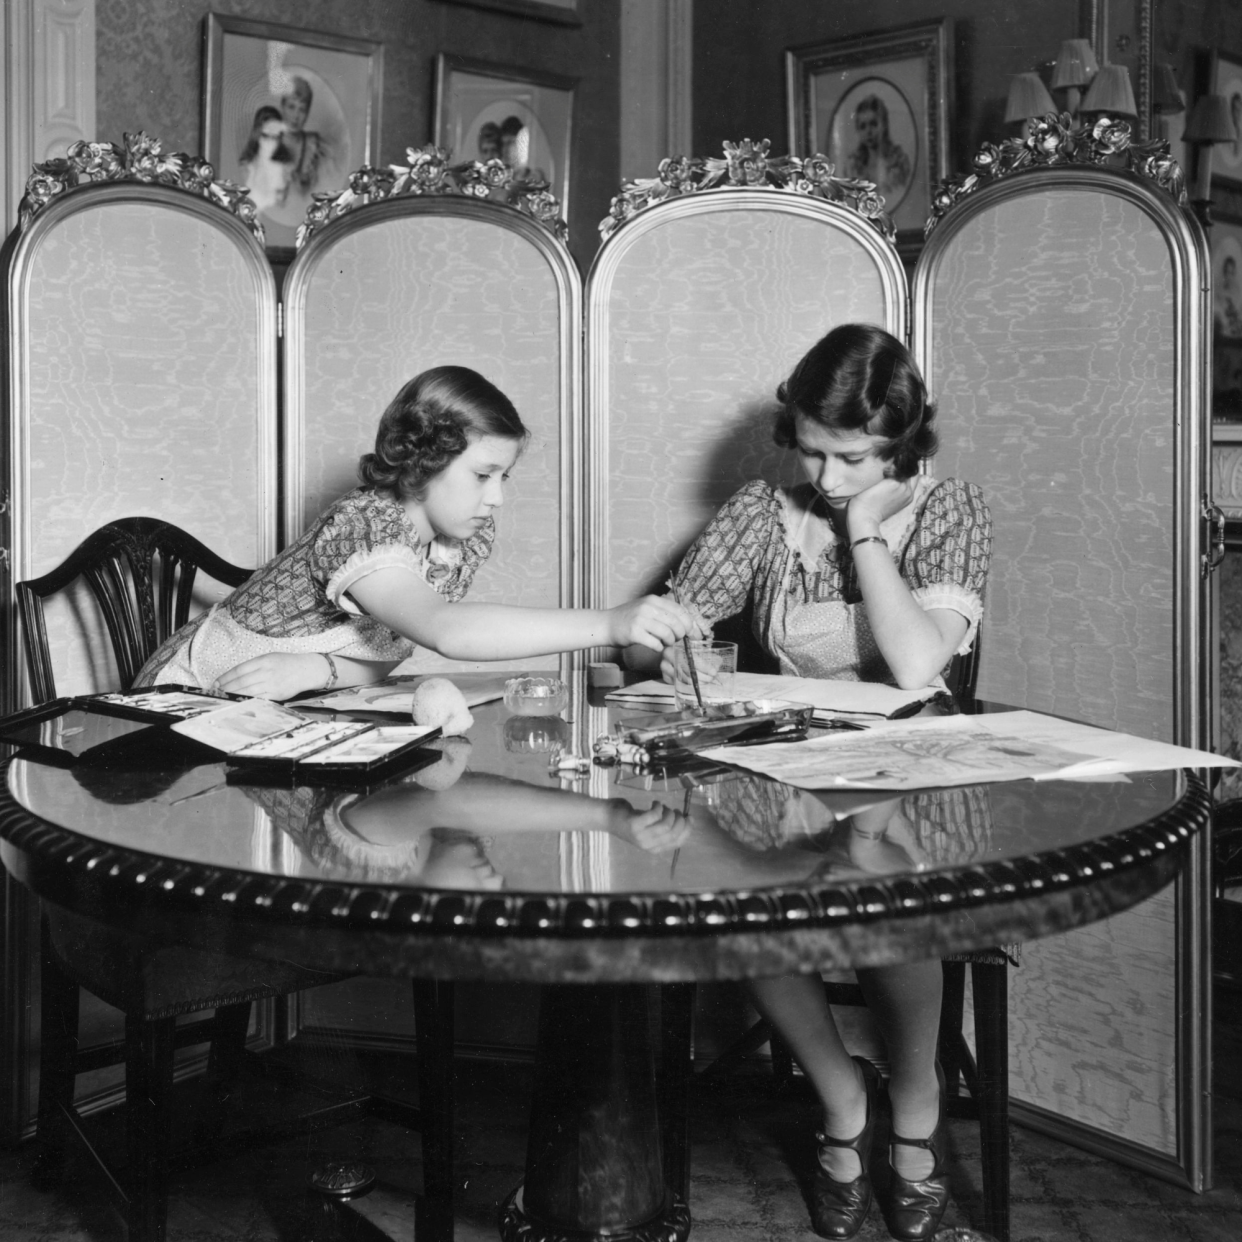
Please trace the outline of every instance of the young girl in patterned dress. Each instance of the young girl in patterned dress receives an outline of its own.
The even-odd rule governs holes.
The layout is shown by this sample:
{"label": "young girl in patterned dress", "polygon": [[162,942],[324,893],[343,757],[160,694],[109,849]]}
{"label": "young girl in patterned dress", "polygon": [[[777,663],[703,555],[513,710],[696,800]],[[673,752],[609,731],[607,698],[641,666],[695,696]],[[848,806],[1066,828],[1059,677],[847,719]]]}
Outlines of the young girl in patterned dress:
{"label": "young girl in patterned dress", "polygon": [[282,700],[304,691],[369,683],[385,676],[418,646],[462,660],[505,660],[591,647],[635,643],[658,651],[687,632],[687,614],[672,600],[648,596],[609,610],[567,610],[462,602],[477,569],[490,555],[495,535],[494,512],[503,502],[504,485],[529,435],[511,402],[484,377],[464,367],[438,367],[419,374],[402,388],[380,419],[374,450],[359,461],[362,485],[338,500],[299,538],[220,603],[185,626],[162,645],[141,670],[135,684],[175,683]]}
{"label": "young girl in patterned dress", "polygon": [[[989,513],[976,485],[917,473],[920,463],[935,453],[934,410],[906,346],[876,326],[853,324],[837,327],[811,349],[779,389],[775,439],[796,454],[807,482],[787,489],[753,481],[734,495],[688,551],[675,578],[675,595],[705,630],[752,605],[754,634],[785,675],[878,681],[913,689],[935,684],[955,653],[968,652],[980,622],[991,540]],[[938,1136],[941,1098],[935,1059],[942,977],[939,960],[857,972],[890,1057],[894,1141],[889,1153],[894,1172],[887,1216],[894,1237],[916,1241],[932,1236],[948,1201]],[[866,1162],[874,1126],[877,1071],[861,1058],[850,1058],[839,1036],[817,975],[758,980],[750,986],[756,1007],[783,1036],[824,1104],[812,1224],[826,1238],[850,1239],[861,1228],[872,1200]],[[671,681],[671,651],[661,667]]]}

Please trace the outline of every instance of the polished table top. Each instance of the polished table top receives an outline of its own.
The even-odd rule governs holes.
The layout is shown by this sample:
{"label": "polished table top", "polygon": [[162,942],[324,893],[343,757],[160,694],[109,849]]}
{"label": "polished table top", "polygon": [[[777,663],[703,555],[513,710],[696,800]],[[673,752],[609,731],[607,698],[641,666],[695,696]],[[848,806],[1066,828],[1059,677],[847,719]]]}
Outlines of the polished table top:
{"label": "polished table top", "polygon": [[648,774],[623,765],[559,774],[542,748],[564,740],[580,753],[623,712],[591,702],[579,686],[563,721],[513,716],[500,702],[478,707],[468,737],[437,740],[435,762],[375,791],[227,784],[225,766],[164,729],[74,710],[42,728],[66,766],[20,755],[10,764],[0,806],[4,862],[12,872],[43,896],[123,926],[219,944],[223,922],[256,953],[302,960],[325,969],[543,981],[735,978],[803,969],[882,964],[1047,934],[1126,908],[1170,881],[1192,832],[1207,823],[1208,795],[1196,779],[1180,772],[1146,773],[1108,782],[1007,782],[902,795],[807,793],[732,769]]}

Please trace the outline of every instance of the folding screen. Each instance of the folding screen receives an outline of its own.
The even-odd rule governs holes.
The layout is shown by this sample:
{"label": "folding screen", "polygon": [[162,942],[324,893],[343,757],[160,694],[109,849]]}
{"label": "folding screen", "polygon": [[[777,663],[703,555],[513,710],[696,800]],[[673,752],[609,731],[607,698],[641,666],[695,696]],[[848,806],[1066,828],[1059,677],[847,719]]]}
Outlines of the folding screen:
{"label": "folding screen", "polygon": [[[7,541],[12,582],[42,574],[58,563],[90,532],[114,518],[138,514],[170,519],[234,564],[255,565],[275,553],[276,305],[273,277],[258,239],[224,203],[235,202],[191,165],[162,164],[164,185],[134,179],[140,163],[160,160],[157,147],[113,151],[112,165],[86,151],[33,183],[45,190],[44,199],[27,199],[26,227],[13,238],[7,267],[8,409],[5,468],[10,502]],[[112,664],[105,634],[78,599],[56,599],[48,609],[48,628],[62,694],[109,688],[96,671]],[[5,633],[5,707],[19,704],[20,637],[12,624]]]}
{"label": "folding screen", "polygon": [[610,235],[599,252],[587,282],[587,403],[585,420],[588,508],[582,546],[589,565],[588,598],[596,606],[609,606],[661,585],[687,546],[727,497],[750,478],[781,482],[785,454],[772,443],[771,424],[775,388],[810,345],[836,324],[863,319],[905,335],[905,278],[895,251],[875,224],[852,206],[792,190],[726,188],[687,193],[647,207]]}
{"label": "folding screen", "polygon": [[[1209,744],[1207,581],[1202,568],[1206,474],[1206,284],[1203,231],[1172,195],[1147,176],[1099,165],[1108,151],[1064,146],[1052,165],[960,188],[956,203],[935,226],[914,273],[913,345],[940,408],[942,446],[936,469],[979,482],[991,506],[996,532],[981,649],[979,696],[1189,746]],[[1011,972],[1012,1091],[1024,1120],[1200,1189],[1210,1174],[1210,1126],[1201,1103],[1207,1092],[1205,864],[1201,844],[1181,882],[1134,910],[1086,929],[1028,944],[1021,968]]]}
{"label": "folding screen", "polygon": [[[506,502],[497,516],[498,538],[492,557],[477,575],[470,599],[534,606],[569,606],[576,597],[570,548],[575,518],[575,413],[580,404],[581,282],[566,247],[553,232],[517,209],[464,196],[402,196],[351,210],[313,233],[289,269],[285,287],[286,332],[284,441],[285,539],[293,539],[331,502],[355,484],[358,457],[372,448],[380,414],[404,382],[426,367],[448,364],[472,366],[511,397],[532,434],[508,485]],[[415,667],[427,669],[453,664],[425,652],[413,657]],[[554,656],[504,664],[547,668],[558,663]]]}

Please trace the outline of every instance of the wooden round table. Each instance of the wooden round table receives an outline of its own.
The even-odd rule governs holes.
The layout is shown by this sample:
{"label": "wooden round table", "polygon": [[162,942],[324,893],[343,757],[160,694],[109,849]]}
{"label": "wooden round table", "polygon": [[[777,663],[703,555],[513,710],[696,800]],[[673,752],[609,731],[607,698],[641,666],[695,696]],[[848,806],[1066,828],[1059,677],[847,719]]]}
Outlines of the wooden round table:
{"label": "wooden round table", "polygon": [[525,1180],[502,1214],[502,1237],[517,1239],[685,1237],[689,1209],[664,1183],[647,1008],[652,985],[890,964],[1052,934],[1131,907],[1174,879],[1192,834],[1208,824],[1209,798],[1201,782],[1185,772],[1143,773],[1117,783],[1010,782],[891,795],[800,792],[738,771],[704,764],[658,773],[595,765],[565,777],[549,764],[549,746],[585,750],[612,714],[579,690],[562,719],[514,717],[498,702],[477,709],[469,737],[437,741],[434,763],[374,790],[247,783],[161,726],[147,726],[76,710],[42,726],[41,744],[15,756],[0,795],[1,856],[10,872],[47,902],[137,935],[330,970],[431,980],[522,980],[543,983],[536,1093]]}

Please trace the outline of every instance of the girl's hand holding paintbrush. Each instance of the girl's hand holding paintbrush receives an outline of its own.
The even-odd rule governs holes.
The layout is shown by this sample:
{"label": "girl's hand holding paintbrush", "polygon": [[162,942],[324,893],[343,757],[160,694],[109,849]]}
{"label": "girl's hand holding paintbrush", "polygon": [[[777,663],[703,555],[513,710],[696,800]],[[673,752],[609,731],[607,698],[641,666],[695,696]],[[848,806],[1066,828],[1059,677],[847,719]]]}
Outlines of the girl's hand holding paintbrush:
{"label": "girl's hand holding paintbrush", "polygon": [[[694,659],[690,651],[690,643],[697,639],[711,639],[711,632],[690,610],[685,610],[691,624],[679,644],[667,644],[662,651],[659,669],[662,679],[668,683],[673,684],[677,681],[676,668],[676,651],[680,648],[688,665],[693,669]],[[674,580],[670,578],[666,584],[669,590],[669,598],[683,609]]]}

